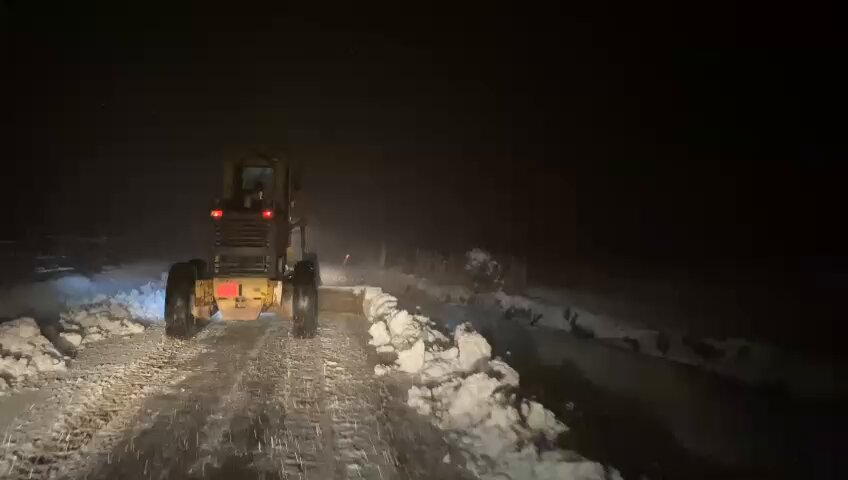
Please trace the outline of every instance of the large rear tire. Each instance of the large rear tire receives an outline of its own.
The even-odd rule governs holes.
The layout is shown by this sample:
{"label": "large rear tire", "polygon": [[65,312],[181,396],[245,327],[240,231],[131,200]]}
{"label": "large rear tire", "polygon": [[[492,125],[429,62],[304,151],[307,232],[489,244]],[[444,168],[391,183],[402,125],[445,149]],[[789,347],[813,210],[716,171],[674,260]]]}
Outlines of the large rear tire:
{"label": "large rear tire", "polygon": [[201,327],[200,323],[192,314],[192,309],[195,299],[195,282],[197,278],[196,267],[190,263],[175,263],[170,269],[166,287],[165,312],[166,335],[178,338],[189,338],[196,334]]}
{"label": "large rear tire", "polygon": [[293,331],[295,336],[308,338],[315,336],[318,332],[318,291],[314,266],[310,261],[301,261],[296,264],[292,278],[293,289],[292,298],[292,311]]}

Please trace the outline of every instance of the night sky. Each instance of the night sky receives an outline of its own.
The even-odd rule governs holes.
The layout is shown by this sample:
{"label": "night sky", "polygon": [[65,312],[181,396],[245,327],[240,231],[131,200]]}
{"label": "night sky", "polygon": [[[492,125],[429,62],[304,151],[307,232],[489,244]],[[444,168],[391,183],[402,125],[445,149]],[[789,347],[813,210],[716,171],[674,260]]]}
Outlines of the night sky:
{"label": "night sky", "polygon": [[694,267],[751,265],[776,270],[834,269],[844,257],[844,145],[845,79],[834,14],[812,7],[803,12],[771,2],[739,8],[732,2],[711,2],[700,10],[675,3],[582,6],[530,5],[503,8],[487,3],[438,6],[397,2],[366,7],[305,3],[196,2],[193,7],[151,2],[49,2],[5,0],[2,5],[5,134],[3,201],[19,206],[5,216],[3,237],[29,232],[73,231],[144,238],[174,236],[174,242],[199,241],[209,204],[217,193],[221,162],[230,156],[279,151],[301,166],[315,229],[341,248],[360,248],[384,239],[391,243],[449,250],[481,245],[500,251],[527,252],[539,271],[551,271],[576,259]]}

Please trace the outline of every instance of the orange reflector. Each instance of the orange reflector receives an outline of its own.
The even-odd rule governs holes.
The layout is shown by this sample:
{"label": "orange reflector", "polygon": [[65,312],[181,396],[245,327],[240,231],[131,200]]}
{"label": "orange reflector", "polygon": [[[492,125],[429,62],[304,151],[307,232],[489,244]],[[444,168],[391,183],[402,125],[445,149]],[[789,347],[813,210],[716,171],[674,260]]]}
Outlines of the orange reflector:
{"label": "orange reflector", "polygon": [[216,292],[216,296],[220,298],[231,297],[235,297],[239,296],[239,284],[234,282],[226,282],[218,285]]}

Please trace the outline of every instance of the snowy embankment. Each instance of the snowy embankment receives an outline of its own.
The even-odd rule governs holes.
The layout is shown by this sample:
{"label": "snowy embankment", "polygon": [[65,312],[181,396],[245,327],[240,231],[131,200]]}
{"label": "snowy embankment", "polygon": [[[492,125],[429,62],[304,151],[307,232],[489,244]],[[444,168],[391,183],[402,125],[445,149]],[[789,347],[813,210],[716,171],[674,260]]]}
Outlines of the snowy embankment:
{"label": "snowy embankment", "polygon": [[806,359],[768,345],[741,338],[716,339],[690,336],[682,332],[660,331],[636,327],[602,314],[597,314],[567,303],[554,304],[520,295],[511,295],[500,292],[475,295],[472,300],[476,304],[498,309],[503,312],[504,320],[523,323],[529,328],[547,328],[564,330],[579,338],[589,339],[632,350],[637,353],[666,359],[675,362],[689,365],[748,384],[779,387],[800,395],[818,397],[827,397],[833,395],[833,367]]}
{"label": "snowy embankment", "polygon": [[[109,337],[130,335],[142,332],[151,322],[161,321],[164,310],[164,275],[161,280],[147,283],[138,288],[108,296],[100,294],[88,299],[73,296],[63,299],[66,310],[58,314],[58,325],[55,317],[43,319],[41,324],[31,317],[21,317],[0,324],[0,395],[13,388],[36,384],[48,374],[56,374],[67,369],[69,354],[84,348],[89,344]],[[32,292],[47,292],[57,288],[53,285],[33,285],[27,298],[27,302],[33,302],[37,299]],[[52,306],[56,298],[43,299]],[[47,338],[42,332],[47,333],[52,339]]]}
{"label": "snowy embankment", "polygon": [[[450,338],[437,330],[430,318],[397,309],[397,299],[375,287],[363,287],[363,309],[370,323],[371,343],[387,362],[374,368],[377,376],[401,372],[412,375],[414,385],[409,389],[408,405],[423,415],[428,416],[435,425],[449,432],[449,436],[466,455],[464,466],[480,478],[519,479],[597,479],[620,477],[615,470],[585,459],[574,453],[557,449],[554,441],[568,428],[538,402],[518,397],[519,374],[502,360],[491,358],[491,348],[487,341],[467,324],[457,325]],[[459,461],[446,457],[444,461]]]}
{"label": "snowy embankment", "polygon": [[566,292],[553,296],[549,292],[544,299],[528,295],[508,294],[502,291],[479,293],[464,285],[441,285],[426,279],[395,271],[336,271],[328,267],[326,271],[337,278],[338,283],[354,281],[389,286],[397,291],[413,288],[440,302],[462,306],[475,306],[484,311],[500,313],[499,322],[508,322],[531,331],[549,329],[562,330],[578,338],[630,350],[636,353],[696,367],[730,379],[756,386],[778,387],[801,396],[826,398],[846,393],[835,391],[836,366],[822,364],[763,343],[741,338],[717,339],[691,336],[682,331],[658,331],[587,309],[572,302]]}

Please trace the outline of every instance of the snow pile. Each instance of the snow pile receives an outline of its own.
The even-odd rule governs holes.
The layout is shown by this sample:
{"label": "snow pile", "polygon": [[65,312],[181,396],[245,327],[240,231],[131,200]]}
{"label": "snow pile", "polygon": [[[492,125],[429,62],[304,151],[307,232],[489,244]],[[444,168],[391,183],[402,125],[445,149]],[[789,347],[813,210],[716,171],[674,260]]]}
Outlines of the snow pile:
{"label": "snow pile", "polygon": [[[162,282],[151,282],[137,289],[109,297],[98,295],[86,303],[59,314],[60,337],[56,344],[67,353],[72,348],[78,350],[93,342],[114,336],[123,336],[143,332],[146,324],[163,319],[165,294]],[[33,318],[23,317],[0,324],[0,396],[10,388],[35,383],[41,375],[65,371],[67,367],[64,355],[41,333],[41,329]]]}
{"label": "snow pile", "polygon": [[60,325],[64,331],[59,335],[76,347],[113,336],[129,335],[142,332],[145,327],[138,321],[146,319],[134,316],[133,311],[147,315],[152,313],[139,306],[146,305],[146,301],[138,299],[138,295],[130,294],[114,297],[68,311],[60,315]]}
{"label": "snow pile", "polygon": [[432,321],[427,317],[411,314],[404,310],[397,309],[397,298],[372,288],[365,291],[366,301],[364,307],[366,315],[369,319],[380,319],[372,322],[369,332],[371,336],[370,344],[376,347],[379,353],[396,353],[397,357],[394,368],[410,373],[415,373],[421,371],[429,360],[428,367],[434,362],[432,351],[441,352],[443,346],[450,341],[442,333],[435,329]]}
{"label": "snow pile", "polygon": [[165,274],[160,282],[150,282],[128,292],[120,292],[110,297],[99,295],[78,306],[60,314],[59,319],[63,332],[59,335],[78,349],[83,345],[113,336],[131,335],[142,332],[147,324],[163,320],[164,314],[166,277]]}
{"label": "snow pile", "polygon": [[41,331],[35,320],[31,318],[25,317],[0,324],[0,395],[4,394],[8,388],[18,386],[24,382],[34,378],[41,374],[58,372],[66,370],[66,365],[62,355],[54,347],[48,339],[41,335]]}
{"label": "snow pile", "polygon": [[517,479],[589,479],[618,478],[617,472],[572,453],[552,448],[554,440],[568,428],[539,403],[516,396],[519,374],[502,360],[491,360],[491,348],[487,341],[467,324],[456,326],[452,340],[437,330],[429,318],[397,309],[397,299],[372,287],[364,292],[363,308],[371,324],[371,343],[382,352],[397,352],[393,365],[377,365],[374,374],[381,376],[396,371],[411,373],[416,384],[409,389],[408,405],[422,414],[429,416],[435,425],[450,432],[467,457],[465,466],[480,478]]}

